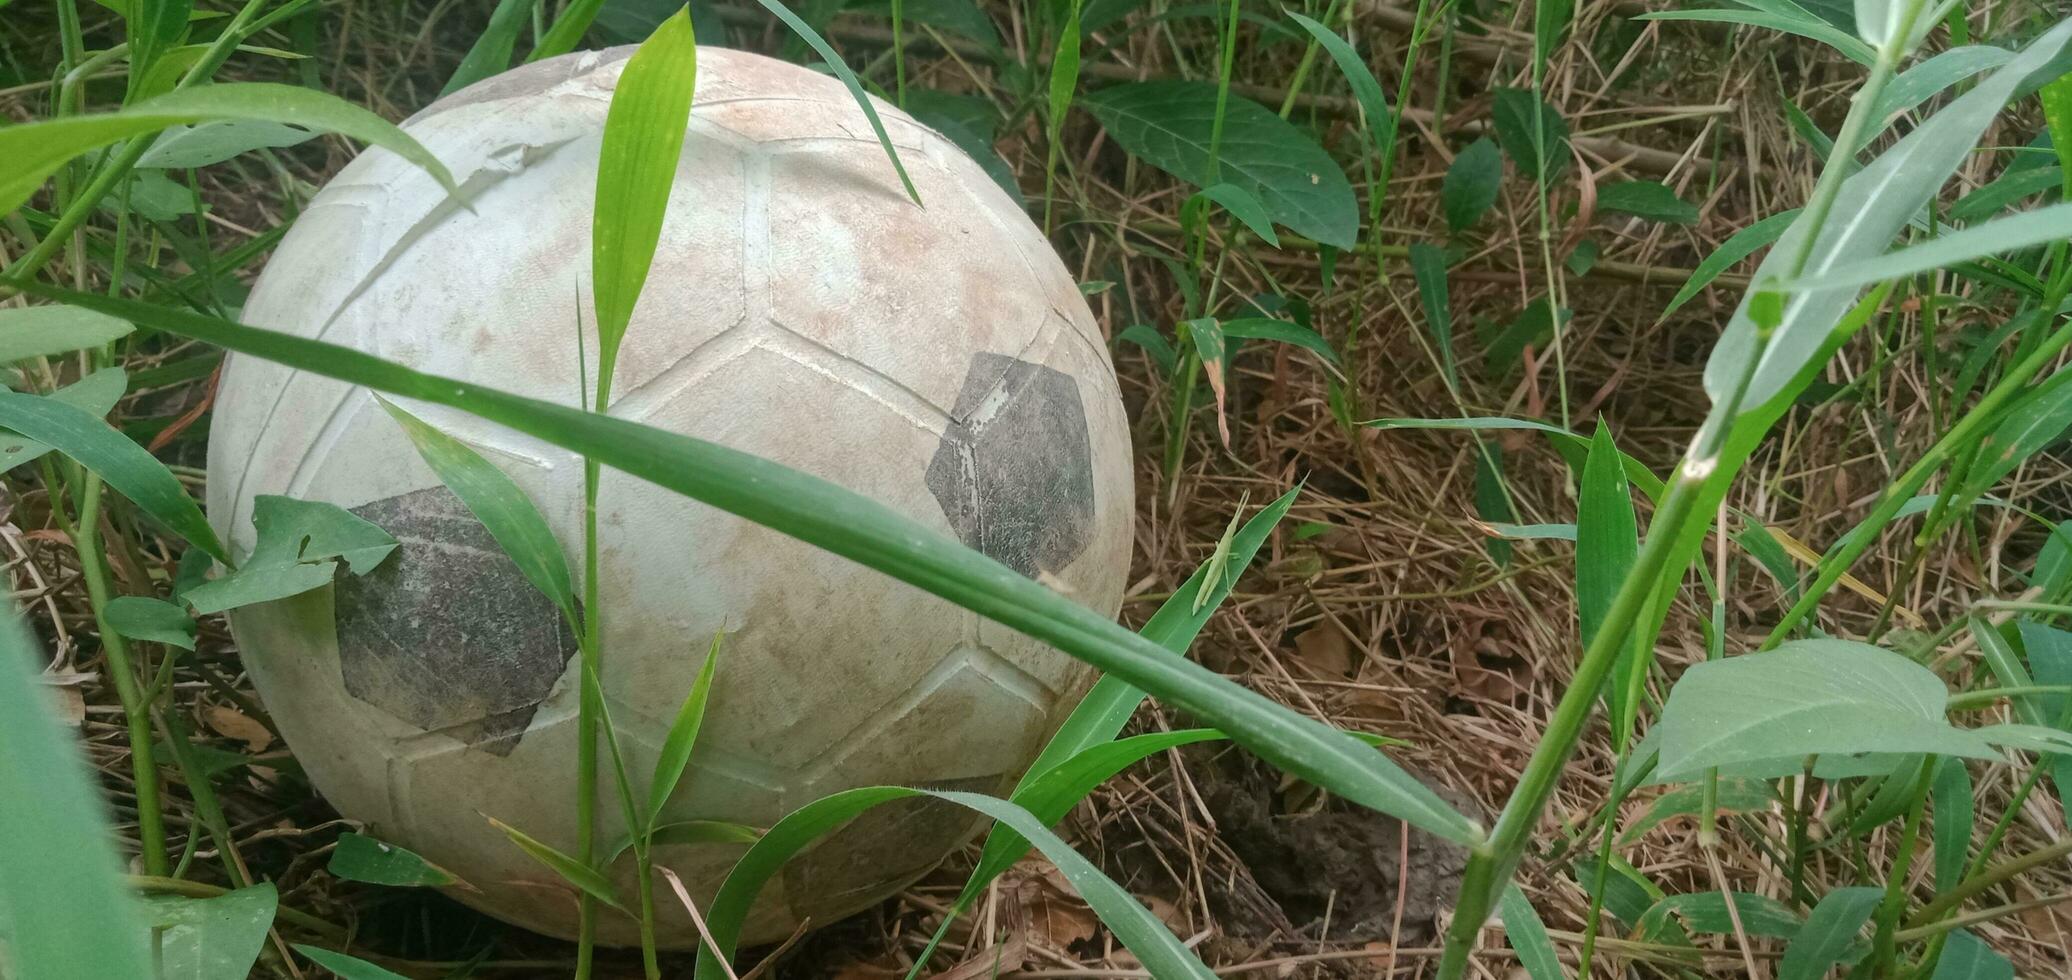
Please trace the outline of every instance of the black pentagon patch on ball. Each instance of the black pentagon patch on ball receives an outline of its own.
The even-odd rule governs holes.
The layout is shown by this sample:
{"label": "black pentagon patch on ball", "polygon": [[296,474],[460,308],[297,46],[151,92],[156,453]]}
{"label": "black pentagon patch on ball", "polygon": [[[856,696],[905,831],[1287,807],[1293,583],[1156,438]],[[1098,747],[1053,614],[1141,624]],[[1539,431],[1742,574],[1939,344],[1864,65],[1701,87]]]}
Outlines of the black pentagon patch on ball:
{"label": "black pentagon patch on ball", "polygon": [[335,592],[338,651],[344,686],[350,694],[427,731],[440,731],[496,755],[509,755],[576,649],[574,636],[554,604],[536,589],[455,494],[442,486],[378,500],[350,511],[389,532],[400,544],[396,556],[365,576],[340,576]]}
{"label": "black pentagon patch on ball", "polygon": [[980,352],[972,360],[945,433],[928,467],[926,482],[962,542],[1032,579],[1041,571],[1060,571],[1087,548],[1094,519],[1092,455],[1084,411],[1075,379],[1055,369],[1009,356]]}

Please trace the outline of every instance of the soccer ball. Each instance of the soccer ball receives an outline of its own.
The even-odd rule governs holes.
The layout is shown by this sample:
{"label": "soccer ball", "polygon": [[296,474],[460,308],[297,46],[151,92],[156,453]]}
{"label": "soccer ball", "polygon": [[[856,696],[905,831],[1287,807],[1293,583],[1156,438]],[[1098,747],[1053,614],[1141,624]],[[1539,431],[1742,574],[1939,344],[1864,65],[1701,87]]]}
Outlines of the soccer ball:
{"label": "soccer ball", "polygon": [[[887,104],[876,107],[924,202],[910,201],[861,111],[838,80],[751,53],[701,48],[696,105],[653,270],[622,347],[610,413],[777,460],[873,498],[1107,615],[1117,610],[1127,571],[1133,498],[1128,429],[1107,348],[1072,277],[1017,205],[960,149]],[[541,933],[573,935],[575,893],[491,826],[490,816],[575,853],[577,666],[572,635],[366,390],[239,355],[222,376],[209,453],[208,510],[235,552],[250,552],[255,496],[280,494],[335,503],[388,530],[402,545],[378,570],[299,597],[235,612],[230,619],[254,682],[312,782],[342,813],[463,878],[458,899]],[[664,809],[664,820],[717,819],[762,826],[829,792],[884,783],[1004,793],[1088,684],[1091,669],[1040,643],[861,566],[608,469],[600,497],[604,691],[632,773],[646,774],[716,632],[726,633],[710,709],[689,774]],[[243,313],[248,323],[355,347],[422,370],[577,406],[597,358],[589,274],[593,189],[607,103],[630,48],[536,62],[440,99],[404,126],[456,174],[464,201],[389,152],[365,153],[318,193],[270,261]],[[807,919],[824,924],[881,900],[932,867],[979,826],[972,813],[932,801],[873,810],[793,862],[763,895],[742,939],[773,942]],[[406,401],[405,407],[485,454],[529,493],[580,570],[583,466],[578,456],[458,412]],[[658,846],[701,903],[715,891],[741,845]],[[695,946],[697,935],[676,902],[660,902],[667,946]],[[599,776],[601,838],[622,835],[610,777]],[[601,940],[637,942],[634,922],[606,911]],[[631,856],[611,870],[631,895]]]}

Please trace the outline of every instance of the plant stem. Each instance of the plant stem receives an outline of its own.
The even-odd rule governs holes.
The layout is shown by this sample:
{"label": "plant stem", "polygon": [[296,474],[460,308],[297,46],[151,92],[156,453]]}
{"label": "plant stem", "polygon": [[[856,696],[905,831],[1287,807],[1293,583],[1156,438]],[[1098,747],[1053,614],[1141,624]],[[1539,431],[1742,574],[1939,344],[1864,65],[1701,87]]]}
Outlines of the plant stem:
{"label": "plant stem", "polygon": [[1936,756],[1930,755],[1925,757],[1912,792],[1910,809],[1899,841],[1895,848],[1892,866],[1887,876],[1885,896],[1876,915],[1877,928],[1874,936],[1872,960],[1876,977],[1891,977],[1896,969],[1896,933],[1905,904],[1906,892],[1905,884],[1914,854],[1928,792],[1936,766]]}
{"label": "plant stem", "polygon": [[87,472],[79,489],[79,518],[73,530],[73,538],[111,676],[126,719],[138,813],[140,845],[146,874],[164,877],[169,869],[152,735],[151,706],[139,689],[136,670],[124,638],[107,623],[104,612],[113,592],[102,552],[99,532],[104,485],[99,477]]}

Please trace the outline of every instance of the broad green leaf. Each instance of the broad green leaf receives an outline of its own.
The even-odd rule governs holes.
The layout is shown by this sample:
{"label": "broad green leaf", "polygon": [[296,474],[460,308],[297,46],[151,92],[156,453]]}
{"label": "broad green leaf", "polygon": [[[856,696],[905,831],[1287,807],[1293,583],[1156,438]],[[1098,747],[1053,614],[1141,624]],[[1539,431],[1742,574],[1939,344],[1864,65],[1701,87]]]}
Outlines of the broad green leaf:
{"label": "broad green leaf", "polygon": [[723,634],[715,633],[700,671],[669,729],[657,758],[649,785],[646,825],[653,826],[660,818],[662,809],[673,794],[689,762],[701,728],[721,647]]}
{"label": "broad green leaf", "polygon": [[1545,926],[1537,912],[1514,882],[1506,886],[1500,900],[1500,910],[1506,936],[1531,980],[1562,980],[1566,976]]}
{"label": "broad green leaf", "polygon": [[[1572,869],[1576,882],[1587,895],[1595,895],[1602,878],[1603,892],[1602,907],[1624,923],[1637,924],[1648,910],[1665,897],[1662,891],[1629,863],[1614,855],[1607,864],[1601,864],[1592,853],[1578,860]],[[1681,924],[1664,923],[1672,934],[1682,935]]]}
{"label": "broad green leaf", "polygon": [[152,94],[157,90],[148,82],[156,73],[152,71],[168,47],[178,42],[186,29],[192,10],[192,0],[128,0],[123,6],[130,67],[128,82],[131,100]]}
{"label": "broad green leaf", "polygon": [[[104,418],[115,406],[126,392],[128,380],[121,368],[109,367],[93,373],[74,383],[51,393],[45,397],[73,406],[96,418]],[[51,451],[49,446],[0,429],[0,472],[34,460]]]}
{"label": "broad green leaf", "polygon": [[224,161],[255,149],[293,146],[317,137],[317,132],[263,119],[233,119],[188,126],[175,126],[162,132],[135,165],[140,169],[186,169],[203,167]]}
{"label": "broad green leaf", "polygon": [[1457,390],[1459,385],[1458,373],[1454,350],[1449,285],[1447,273],[1448,263],[1444,249],[1424,242],[1417,242],[1409,245],[1408,256],[1419,295],[1420,305],[1444,376],[1450,389]]}
{"label": "broad green leaf", "polygon": [[[2025,619],[2016,623],[2028,667],[2036,685],[2072,685],[2072,633]],[[2072,698],[2059,694],[2033,696],[2042,719],[2054,725],[2066,719],[2068,710],[2072,710]]]}
{"label": "broad green leaf", "polygon": [[1918,753],[1997,759],[1991,745],[1980,735],[1955,728],[1944,718],[1948,690],[1933,672],[1897,653],[1850,641],[1824,639],[1789,642],[1772,651],[1698,664],[1688,669],[1673,687],[1657,726],[1663,730],[1658,771],[1659,778],[1689,777],[1715,766],[1827,754]]}
{"label": "broad green leaf", "polygon": [[340,134],[387,149],[429,172],[448,192],[459,192],[448,170],[415,140],[375,114],[323,92],[292,85],[256,82],[197,86],[149,99],[114,113],[73,116],[0,128],[0,215],[17,209],[58,168],[74,157],[118,141],[143,136],[175,126],[225,120],[269,121]]}
{"label": "broad green leaf", "polygon": [[257,536],[252,554],[236,570],[184,592],[181,598],[202,615],[297,595],[330,584],[341,559],[356,574],[364,575],[380,564],[398,545],[387,532],[335,505],[264,494],[255,499],[253,521]]}
{"label": "broad green leaf", "polygon": [[[1618,590],[1627,577],[1638,555],[1637,522],[1621,453],[1613,440],[1609,425],[1600,421],[1584,464],[1579,488],[1575,580],[1581,642],[1586,648],[1596,636]],[[1625,643],[1604,693],[1614,724],[1614,744],[1623,748],[1631,731],[1646,675],[1637,641]]]}
{"label": "broad green leaf", "polygon": [[1697,933],[1730,935],[1735,933],[1734,917],[1737,912],[1742,930],[1746,935],[1790,939],[1799,934],[1802,924],[1795,912],[1777,900],[1753,893],[1732,892],[1733,908],[1730,913],[1726,896],[1717,891],[1667,895],[1641,916],[1637,928],[1642,934],[1657,935],[1671,913],[1679,914],[1690,930]]}
{"label": "broad green leaf", "polygon": [[1883,898],[1883,889],[1872,887],[1844,887],[1825,894],[1809,913],[1803,926],[1786,949],[1778,968],[1778,980],[1819,980],[1827,976],[1832,966],[1851,964],[1869,950],[1867,945],[1859,944],[1858,936]]}
{"label": "broad green leaf", "polygon": [[31,671],[43,661],[24,619],[9,606],[0,625],[0,747],[0,834],[0,883],[0,929],[9,968],[22,977],[151,977],[152,965],[143,914],[117,874],[121,869],[102,791],[80,749],[80,743],[60,726],[47,691]]}
{"label": "broad green leaf", "polygon": [[119,596],[108,602],[102,613],[106,625],[131,640],[162,643],[188,650],[194,650],[197,624],[182,607],[155,598],[139,596]]}
{"label": "broad green leaf", "polygon": [[571,624],[577,621],[576,604],[567,558],[547,521],[515,481],[466,444],[434,428],[387,399],[376,397],[402,428],[424,460],[489,532],[506,556],[510,557],[528,582],[554,603]]}
{"label": "broad green leaf", "polygon": [[1698,264],[1693,273],[1660,314],[1663,319],[1694,297],[1729,268],[1756,251],[1775,242],[1798,216],[1799,210],[1793,209],[1760,220],[1736,232]]}
{"label": "broad green leaf", "polygon": [[113,195],[101,202],[101,208],[111,214],[126,206],[129,213],[148,221],[169,222],[199,213],[198,208],[206,209],[207,205],[197,201],[191,189],[172,180],[159,171],[139,171],[130,174],[120,197]]}
{"label": "broad green leaf", "polygon": [[596,182],[592,234],[592,289],[599,349],[595,404],[606,404],[618,351],[650,269],[677,174],[695,88],[697,68],[696,45],[687,8],[665,21],[628,59],[614,90],[605,121]]}
{"label": "broad green leaf", "polygon": [[1325,50],[1346,80],[1360,109],[1364,126],[1377,153],[1384,157],[1393,152],[1396,121],[1381,85],[1351,42],[1318,22],[1289,8],[1285,12]]}
{"label": "broad green leaf", "polygon": [[609,880],[600,872],[575,858],[537,840],[492,816],[488,821],[529,856],[557,874],[565,881],[606,905],[624,911]]}
{"label": "broad green leaf", "polygon": [[471,46],[441,91],[442,97],[506,70],[509,66],[517,38],[524,29],[530,26],[533,4],[525,0],[500,0],[484,29]]}
{"label": "broad green leaf", "polygon": [[135,328],[128,322],[77,307],[47,305],[0,309],[0,363],[12,363],[33,357],[44,357],[103,345],[130,334]]}
{"label": "broad green leaf", "polygon": [[227,564],[228,556],[195,501],[162,462],[99,417],[56,398],[0,391],[0,426],[61,453],[102,478],[111,487],[180,536]]}
{"label": "broad green leaf", "polygon": [[[2012,61],[1983,79],[1841,185],[1829,219],[1812,247],[1802,279],[1818,279],[1847,262],[1884,252],[1894,236],[1938,190],[1968,154],[2011,95],[2032,72],[2055,59],[2072,33],[2072,18],[2047,31]],[[1826,342],[1855,301],[1858,289],[1842,287],[1792,294],[1783,322],[1764,349],[1757,351],[1757,329],[1743,300],[1705,366],[1705,391],[1717,404],[1745,373],[1751,358],[1760,358],[1741,402],[1745,411],[1762,407],[1783,392]],[[1809,230],[1796,220],[1757,269],[1756,280],[1785,278]]]}
{"label": "broad green leaf", "polygon": [[1310,136],[1261,105],[1233,94],[1229,97],[1218,154],[1218,181],[1209,180],[1209,149],[1218,93],[1215,84],[1177,79],[1119,84],[1082,95],[1077,102],[1096,116],[1116,143],[1134,156],[1196,187],[1219,182],[1234,184],[1257,199],[1276,223],[1324,244],[1347,250],[1356,242],[1359,216],[1354,194],[1342,171]]}
{"label": "broad green leaf", "polygon": [[1268,340],[1297,346],[1315,353],[1335,370],[1341,363],[1338,354],[1325,339],[1310,328],[1290,321],[1263,317],[1254,317],[1222,321],[1219,327],[1225,338]]}
{"label": "broad green leaf", "polygon": [[1967,930],[1959,929],[1950,933],[1931,980],[2014,980],[2015,972],[2011,963],[1985,943]]}
{"label": "broad green leaf", "polygon": [[2013,52],[1998,47],[1974,45],[1949,49],[1923,61],[1891,79],[1872,113],[1874,126],[1865,133],[1864,146],[1880,132],[1882,123],[1898,113],[1910,111],[1929,99],[1967,79],[2002,66],[2014,57]]}
{"label": "broad green leaf", "polygon": [[[1632,843],[1666,820],[1700,814],[1705,804],[1705,786],[1696,783],[1676,788],[1658,797],[1641,817],[1623,830],[1618,839],[1621,844]],[[1717,784],[1714,806],[1718,812],[1754,812],[1766,810],[1779,801],[1776,794],[1766,782],[1748,779],[1720,778]]]}
{"label": "broad green leaf", "polygon": [[1783,288],[1799,291],[1816,291],[1858,286],[1910,276],[1987,256],[2072,238],[2072,203],[2061,203],[1987,221],[1878,257],[1839,264],[1819,274],[1786,284]]}
{"label": "broad green leaf", "polygon": [[1484,136],[1472,142],[1457,155],[1447,171],[1441,186],[1441,207],[1450,231],[1457,234],[1471,226],[1494,204],[1500,193],[1502,174],[1502,156],[1495,143]]}
{"label": "broad green leaf", "polygon": [[1651,181],[1628,180],[1612,183],[1598,188],[1596,205],[1599,210],[1623,213],[1662,223],[1685,225],[1695,223],[1699,216],[1698,208],[1679,198],[1667,185]]}
{"label": "broad green leaf", "polygon": [[342,980],[407,980],[400,975],[364,960],[346,954],[304,944],[291,944],[294,949],[317,965],[335,974]]}
{"label": "broad green leaf", "polygon": [[1570,162],[1567,124],[1557,112],[1529,90],[1500,87],[1493,90],[1493,120],[1496,136],[1504,151],[1523,175],[1543,185],[1548,185],[1565,171]]}
{"label": "broad green leaf", "polygon": [[1941,759],[1931,785],[1931,799],[1933,807],[1933,854],[1936,890],[1946,892],[1961,883],[1967,864],[1975,817],[1974,787],[1967,767],[1962,759]]}
{"label": "broad green leaf", "polygon": [[1470,843],[1480,838],[1481,829],[1383,755],[1350,734],[1301,715],[1171,652],[1013,570],[869,499],[795,470],[726,447],[619,419],[415,371],[349,348],[150,304],[63,290],[27,279],[0,281],[34,295],[93,308],[231,350],[395,395],[469,411],[551,444],[588,454],[601,463],[891,575],[1037,639],[1144,690],[1216,727],[1272,764],[1359,805],[1386,812],[1444,839]]}
{"label": "broad green leaf", "polygon": [[1643,20],[1687,21],[1734,24],[1765,28],[1820,41],[1851,60],[1867,66],[1874,60],[1875,54],[1870,45],[1816,18],[1788,16],[1772,11],[1744,9],[1728,7],[1722,8],[1649,12],[1635,19]]}
{"label": "broad green leaf", "polygon": [[1926,756],[1906,754],[1895,770],[1877,780],[1875,793],[1854,815],[1839,836],[1847,838],[1855,838],[1867,835],[1880,826],[1899,817],[1908,811],[1915,797],[1914,790],[1919,783]]}
{"label": "broad green leaf", "polygon": [[888,136],[870,97],[866,94],[854,73],[820,34],[779,0],[756,0],[759,4],[783,22],[813,49],[844,84],[865,115],[911,199],[918,205],[923,203]]}
{"label": "broad green leaf", "polygon": [[[707,912],[707,926],[721,954],[731,958],[744,919],[765,884],[794,855],[829,832],[875,806],[892,801],[929,797],[972,809],[1001,823],[1030,840],[1073,886],[1100,919],[1153,977],[1210,979],[1214,977],[1157,916],[1023,809],[1009,802],[978,794],[893,787],[867,787],[834,794],[795,810],[776,825],[736,863]],[[709,946],[700,946],[697,975],[702,980],[717,980],[726,972]]]}
{"label": "broad green leaf", "polygon": [[403,887],[443,887],[455,884],[459,880],[450,873],[409,850],[359,833],[347,832],[340,836],[327,868],[337,878],[372,884]]}
{"label": "broad green leaf", "polygon": [[[156,975],[163,980],[231,980],[248,976],[256,962],[274,918],[279,900],[273,883],[260,883],[208,899],[160,895],[146,899],[152,924],[160,930],[158,950],[162,966]],[[59,971],[58,976],[79,975],[68,971]],[[142,977],[153,975],[148,971],[132,975]]]}
{"label": "broad green leaf", "polygon": [[1127,342],[1135,344],[1144,350],[1160,369],[1162,375],[1171,376],[1177,362],[1177,356],[1170,341],[1153,326],[1140,323],[1129,326],[1116,335],[1117,342]]}
{"label": "broad green leaf", "polygon": [[1225,182],[1204,188],[1191,197],[1182,208],[1183,222],[1191,225],[1196,222],[1187,220],[1189,215],[1205,215],[1207,206],[1211,202],[1222,205],[1224,209],[1270,246],[1279,247],[1279,239],[1273,228],[1271,218],[1261,203],[1247,191],[1237,185]]}

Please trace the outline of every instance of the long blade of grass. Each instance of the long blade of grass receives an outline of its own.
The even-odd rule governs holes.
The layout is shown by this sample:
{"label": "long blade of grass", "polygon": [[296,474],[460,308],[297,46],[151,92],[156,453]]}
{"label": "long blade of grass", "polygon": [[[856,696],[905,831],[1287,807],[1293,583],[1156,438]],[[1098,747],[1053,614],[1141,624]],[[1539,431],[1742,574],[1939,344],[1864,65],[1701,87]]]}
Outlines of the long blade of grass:
{"label": "long blade of grass", "polygon": [[1293,10],[1287,10],[1287,15],[1312,36],[1330,56],[1346,80],[1360,109],[1372,145],[1384,158],[1392,152],[1396,126],[1395,118],[1382,87],[1352,44],[1322,24]]}
{"label": "long blade of grass", "polygon": [[866,117],[909,196],[917,205],[922,203],[921,197],[903,165],[871,100],[854,73],[826,40],[805,21],[778,0],[756,0],[759,4],[780,20],[810,46],[844,84]]}
{"label": "long blade of grass", "polygon": [[1855,287],[1901,278],[1977,259],[2072,237],[2072,203],[2061,203],[1992,220],[1957,231],[1945,233],[1931,240],[1870,259],[1844,263],[1813,276],[1777,288],[1796,291],[1810,291]]}
{"label": "long blade of grass", "polygon": [[487,25],[469,49],[441,91],[443,96],[506,70],[509,66],[516,40],[529,21],[534,5],[530,0],[500,0]]}
{"label": "long blade of grass", "polygon": [[1697,265],[1692,274],[1659,315],[1658,319],[1663,320],[1695,296],[1729,268],[1756,251],[1775,242],[1798,217],[1799,209],[1791,209],[1757,221],[1737,231]]}
{"label": "long blade of grass", "polygon": [[1531,980],[1562,980],[1565,976],[1545,925],[1530,901],[1516,885],[1506,886],[1500,901],[1500,910],[1506,936]]}
{"label": "long blade of grass", "polygon": [[666,737],[657,758],[650,782],[646,818],[647,825],[652,826],[659,820],[662,809],[674,792],[689,762],[702,725],[724,634],[715,633],[702,666]]}
{"label": "long blade of grass", "polygon": [[[930,797],[963,806],[988,816],[1026,837],[1052,862],[1115,935],[1154,977],[1211,979],[1215,976],[1141,903],[1053,833],[1027,810],[1010,802],[978,794],[897,787],[865,787],[831,795],[793,811],[769,831],[736,864],[708,910],[707,923],[716,946],[730,957],[747,913],[767,881],[794,855],[832,830],[876,806],[897,800]],[[702,980],[717,980],[725,971],[711,949],[701,947],[696,976]]]}
{"label": "long blade of grass", "polygon": [[[1585,648],[1595,637],[1620,586],[1632,568],[1638,552],[1637,524],[1621,453],[1613,441],[1608,424],[1600,423],[1592,440],[1579,485],[1575,581],[1580,634]],[[1633,720],[1646,672],[1635,669],[1636,645],[1630,644],[1622,653],[1620,667],[1615,670],[1605,693],[1615,723],[1614,742],[1622,749]]]}
{"label": "long blade of grass", "polygon": [[1785,16],[1773,11],[1751,10],[1735,8],[1659,11],[1642,14],[1636,20],[1688,21],[1733,24],[1765,28],[1803,37],[1823,43],[1853,61],[1868,66],[1876,58],[1873,49],[1862,40],[1846,33],[1823,21],[1808,17]]}
{"label": "long blade of grass", "polygon": [[673,189],[694,96],[697,66],[696,43],[687,6],[663,22],[629,59],[615,87],[606,118],[599,159],[592,232],[592,287],[599,349],[596,394],[600,404],[607,400],[619,348],[649,273]]}
{"label": "long blade of grass", "polygon": [[563,10],[528,57],[528,62],[561,55],[574,50],[604,6],[605,0],[573,0]]}
{"label": "long blade of grass", "polygon": [[197,86],[149,99],[118,112],[67,117],[0,128],[0,215],[16,210],[58,168],[72,158],[117,141],[135,138],[171,127],[218,120],[262,120],[333,132],[390,150],[428,172],[450,192],[458,192],[452,176],[432,154],[406,133],[368,110],[323,92],[292,85],[253,82]]}
{"label": "long blade of grass", "polygon": [[533,586],[555,603],[572,624],[576,621],[574,592],[567,558],[549,525],[536,506],[509,476],[466,444],[434,428],[387,399],[376,397],[403,429],[423,459],[483,525]]}
{"label": "long blade of grass", "polygon": [[63,735],[43,687],[34,678],[29,667],[40,660],[22,619],[10,608],[0,624],[0,747],[0,854],[0,881],[7,882],[11,900],[0,902],[0,935],[6,936],[7,961],[21,977],[148,977],[153,975],[143,918],[135,900],[120,884],[118,859],[104,804],[74,740]]}
{"label": "long blade of grass", "polygon": [[362,959],[343,953],[299,943],[292,944],[294,949],[317,965],[345,980],[408,980],[400,975]]}
{"label": "long blade of grass", "polygon": [[1384,755],[1339,729],[1305,717],[1171,652],[996,562],[874,501],[779,464],[715,444],[622,420],[412,370],[354,349],[237,324],[219,318],[14,279],[4,284],[51,300],[82,306],[335,379],[470,412],[561,447],[588,454],[602,463],[871,567],[1039,639],[1198,716],[1273,764],[1362,806],[1390,813],[1442,838],[1472,845],[1481,835],[1478,827]]}
{"label": "long blade of grass", "polygon": [[488,821],[502,832],[517,846],[531,857],[586,894],[614,908],[624,911],[610,882],[602,873],[571,856],[554,848],[491,816]]}
{"label": "long blade of grass", "polygon": [[39,306],[19,308],[0,309],[0,364],[8,364],[28,358],[53,355],[105,344],[129,334],[135,329],[125,321],[95,313],[66,307]]}
{"label": "long blade of grass", "polygon": [[164,463],[100,418],[55,398],[0,390],[0,426],[70,457],[180,536],[225,565],[234,564],[197,504]]}

